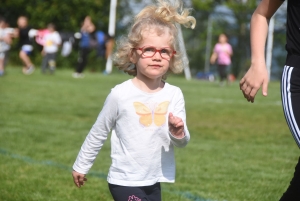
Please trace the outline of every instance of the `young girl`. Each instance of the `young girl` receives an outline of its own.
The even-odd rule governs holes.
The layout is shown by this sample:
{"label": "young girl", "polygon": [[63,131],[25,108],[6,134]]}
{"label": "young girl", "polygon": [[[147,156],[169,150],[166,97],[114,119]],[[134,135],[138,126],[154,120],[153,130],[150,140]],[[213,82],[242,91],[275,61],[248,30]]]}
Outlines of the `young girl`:
{"label": "young girl", "polygon": [[90,131],[84,142],[73,166],[73,178],[76,186],[81,187],[86,180],[85,176],[88,172],[111,129],[115,129],[111,137],[111,155],[112,161],[107,180],[111,194],[116,201],[131,200],[150,200],[157,201],[161,200],[161,193],[160,182],[175,182],[175,174],[174,146],[183,147],[188,143],[190,136],[186,123],[184,99],[180,89],[165,82],[166,77],[169,72],[177,73],[181,72],[183,68],[180,55],[177,51],[177,31],[175,23],[183,24],[187,27],[194,28],[196,22],[194,17],[189,16],[189,12],[186,8],[178,14],[179,5],[172,5],[168,2],[159,0],[157,5],[146,6],[135,18],[132,26],[127,37],[122,39],[119,44],[114,58],[115,64],[123,71],[135,77],[114,87],[108,96],[94,126]]}
{"label": "young girl", "polygon": [[[283,70],[282,81],[281,85],[282,103],[286,120],[297,144],[300,148],[300,109],[299,105],[300,101],[300,34],[299,30],[300,24],[300,0],[288,0],[287,15],[287,22],[286,49],[288,53],[286,60],[286,64]],[[240,80],[240,88],[248,101],[253,102],[258,89],[262,86],[262,92],[264,96],[267,96],[268,77],[268,73],[266,69],[264,52],[266,39],[268,30],[268,21],[284,1],[278,0],[262,0],[253,14],[251,21],[251,48],[252,56],[251,61],[252,63],[250,68],[244,77]],[[279,201],[300,201],[300,158],[296,166],[294,176],[287,190]]]}
{"label": "young girl", "polygon": [[223,33],[219,35],[218,43],[215,46],[213,52],[212,56],[211,54],[210,62],[213,64],[217,61],[219,77],[220,77],[220,84],[223,85],[223,81],[225,80],[229,81],[227,77],[228,72],[228,68],[231,63],[232,49],[231,45],[227,42],[227,36]]}

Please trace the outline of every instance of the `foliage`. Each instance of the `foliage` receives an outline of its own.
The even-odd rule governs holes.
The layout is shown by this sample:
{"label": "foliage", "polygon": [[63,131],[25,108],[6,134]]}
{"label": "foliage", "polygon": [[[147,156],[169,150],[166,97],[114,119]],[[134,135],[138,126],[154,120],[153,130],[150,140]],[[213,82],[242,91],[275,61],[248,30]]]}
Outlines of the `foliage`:
{"label": "foliage", "polygon": [[78,31],[82,21],[86,15],[90,15],[100,30],[107,30],[109,9],[109,4],[108,4],[101,0],[87,0],[83,1],[77,0],[67,0],[63,1],[57,0],[51,0],[47,1],[43,0],[37,0],[29,2],[24,0],[5,0],[1,2],[0,12],[3,16],[7,18],[11,26],[16,26],[16,22],[17,18],[21,15],[25,15],[30,19],[30,23],[32,27],[37,28],[45,28],[48,23],[52,22],[56,24],[58,30],[67,31]]}
{"label": "foliage", "polygon": [[[229,41],[233,46],[234,53],[233,57],[232,72],[237,76],[241,75],[249,68],[250,56],[249,29],[249,24],[251,16],[257,4],[257,0],[191,0],[193,9],[192,14],[197,18],[197,24],[195,30],[182,29],[192,72],[203,71],[204,67],[206,53],[208,21],[209,16],[215,16],[212,25],[212,49],[217,40],[218,35],[223,32],[229,34]],[[0,15],[6,16],[12,26],[16,26],[16,20],[19,15],[24,14],[30,18],[30,24],[36,28],[44,28],[48,22],[55,22],[59,31],[78,31],[83,18],[87,15],[91,16],[98,29],[106,32],[108,28],[109,6],[109,1],[97,0],[87,0],[83,1],[77,0],[67,0],[63,1],[57,0],[51,0],[47,1],[43,0],[28,1],[22,0],[1,0]],[[138,11],[139,8],[154,0],[143,1],[139,0],[118,0],[116,34],[117,38],[126,32],[132,21],[133,13]],[[67,62],[65,58],[58,58],[62,66],[75,66],[77,56],[76,49]],[[281,34],[276,37],[274,47],[283,49],[285,34]],[[231,11],[231,13],[223,13],[215,9],[223,5]],[[12,61],[17,64],[18,58],[18,54],[14,48],[12,54]],[[274,62],[277,65],[282,66],[282,59],[279,55]],[[34,59],[38,64],[41,59],[40,54],[35,54]],[[234,23],[226,21],[229,14],[235,21]],[[132,8],[135,4],[140,6]]]}
{"label": "foliage", "polygon": [[[250,66],[245,66],[249,57],[250,52],[249,39],[249,31],[248,26],[250,19],[250,17],[253,12],[256,5],[256,0],[250,0],[246,3],[242,3],[239,1],[212,1],[208,0],[204,1],[200,1],[194,0],[193,3],[195,14],[198,24],[196,29],[193,35],[193,41],[191,43],[195,44],[189,52],[191,63],[191,67],[199,70],[203,70],[205,61],[206,44],[208,20],[209,16],[215,15],[213,22],[212,29],[213,41],[211,51],[212,53],[212,49],[217,40],[218,35],[225,32],[229,37],[229,39],[234,39],[235,43],[233,47],[234,54],[232,67],[232,71],[235,75],[239,75],[240,71]],[[222,13],[213,10],[218,6],[225,6],[229,8],[232,12],[232,14],[228,13]],[[237,21],[234,24],[226,21],[226,17],[229,15],[233,15],[231,17]],[[186,38],[192,38],[188,33]]]}
{"label": "foliage", "polygon": [[[101,0],[87,0],[83,1],[77,0],[67,0],[63,1],[57,0],[51,0],[47,1],[43,0],[28,1],[22,0],[2,0],[0,8],[0,15],[4,16],[12,27],[17,27],[16,23],[17,19],[20,15],[24,15],[28,17],[30,26],[36,29],[41,29],[46,28],[47,24],[51,22],[55,24],[58,31],[67,32],[75,32],[80,30],[81,23],[86,15],[90,15],[94,22],[98,30],[106,32],[108,28],[109,12],[109,3]],[[58,57],[58,65],[62,66],[75,67],[77,59],[77,47],[75,44],[75,49],[68,58]],[[21,65],[21,62],[18,56],[17,40],[14,40],[13,47],[10,56],[10,62],[13,64]],[[37,66],[41,63],[42,58],[40,54],[41,47],[35,44],[35,49],[32,56],[33,63]],[[99,62],[93,63],[94,64],[89,63],[88,67],[94,68],[94,66],[99,64]],[[90,58],[96,58],[92,54]]]}
{"label": "foliage", "polygon": [[[95,121],[107,95],[112,87],[130,78],[128,75],[117,73],[107,76],[97,73],[86,73],[85,79],[75,79],[71,77],[71,71],[66,69],[56,71],[55,75],[41,75],[38,71],[29,76],[21,75],[21,69],[8,67],[5,76],[0,78],[0,89],[1,93],[0,106],[0,200],[7,201],[19,200],[26,201],[37,201],[61,200],[68,201],[91,200],[112,201],[107,185],[106,176],[110,163],[110,140],[106,142],[98,156],[93,167],[87,176],[88,181],[84,187],[77,189],[73,183],[71,175],[71,167],[86,135]],[[184,78],[170,76],[167,81],[181,88],[185,97],[187,114],[187,122],[191,137],[189,144],[183,149],[175,149],[176,155],[176,184],[162,184],[163,200],[189,201],[198,200],[206,201],[210,200],[219,201],[252,201],[256,200],[269,201],[278,200],[287,187],[292,176],[299,152],[286,124],[280,103],[279,82],[270,82],[268,97],[264,98],[259,94],[254,104],[248,103],[238,88],[238,83],[225,87],[220,87],[215,83],[192,80],[187,82]]]}

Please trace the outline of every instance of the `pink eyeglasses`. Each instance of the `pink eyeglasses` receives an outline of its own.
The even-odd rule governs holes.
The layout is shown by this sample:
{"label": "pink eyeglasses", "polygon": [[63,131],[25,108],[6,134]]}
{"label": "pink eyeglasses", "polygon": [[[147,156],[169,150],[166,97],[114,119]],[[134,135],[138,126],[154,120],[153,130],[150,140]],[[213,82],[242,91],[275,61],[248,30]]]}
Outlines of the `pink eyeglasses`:
{"label": "pink eyeglasses", "polygon": [[159,49],[159,50],[152,46],[143,46],[145,47],[138,48],[134,48],[132,49],[140,50],[142,51],[142,55],[146,58],[150,58],[154,56],[157,53],[155,52],[159,52],[159,53],[163,59],[170,60],[176,53],[177,52],[172,49],[173,48],[166,47]]}

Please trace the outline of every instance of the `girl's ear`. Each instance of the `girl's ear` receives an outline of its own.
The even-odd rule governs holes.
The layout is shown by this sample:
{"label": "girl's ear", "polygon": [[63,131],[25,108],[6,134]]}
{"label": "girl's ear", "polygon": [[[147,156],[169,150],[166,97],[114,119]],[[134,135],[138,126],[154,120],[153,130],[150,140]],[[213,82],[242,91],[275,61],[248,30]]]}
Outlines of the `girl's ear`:
{"label": "girl's ear", "polygon": [[135,52],[135,51],[132,50],[129,54],[130,60],[133,64],[137,63],[137,56]]}

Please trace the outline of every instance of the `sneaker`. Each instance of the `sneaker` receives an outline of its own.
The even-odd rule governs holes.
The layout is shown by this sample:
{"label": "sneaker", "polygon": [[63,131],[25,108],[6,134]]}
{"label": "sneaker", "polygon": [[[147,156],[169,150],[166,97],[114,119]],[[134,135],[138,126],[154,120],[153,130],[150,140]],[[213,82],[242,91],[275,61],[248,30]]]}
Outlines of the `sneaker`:
{"label": "sneaker", "polygon": [[72,74],[73,78],[84,78],[84,74],[75,72],[75,73]]}
{"label": "sneaker", "polygon": [[33,73],[35,69],[34,66],[30,66],[29,68],[23,68],[23,73],[27,75],[29,75]]}

